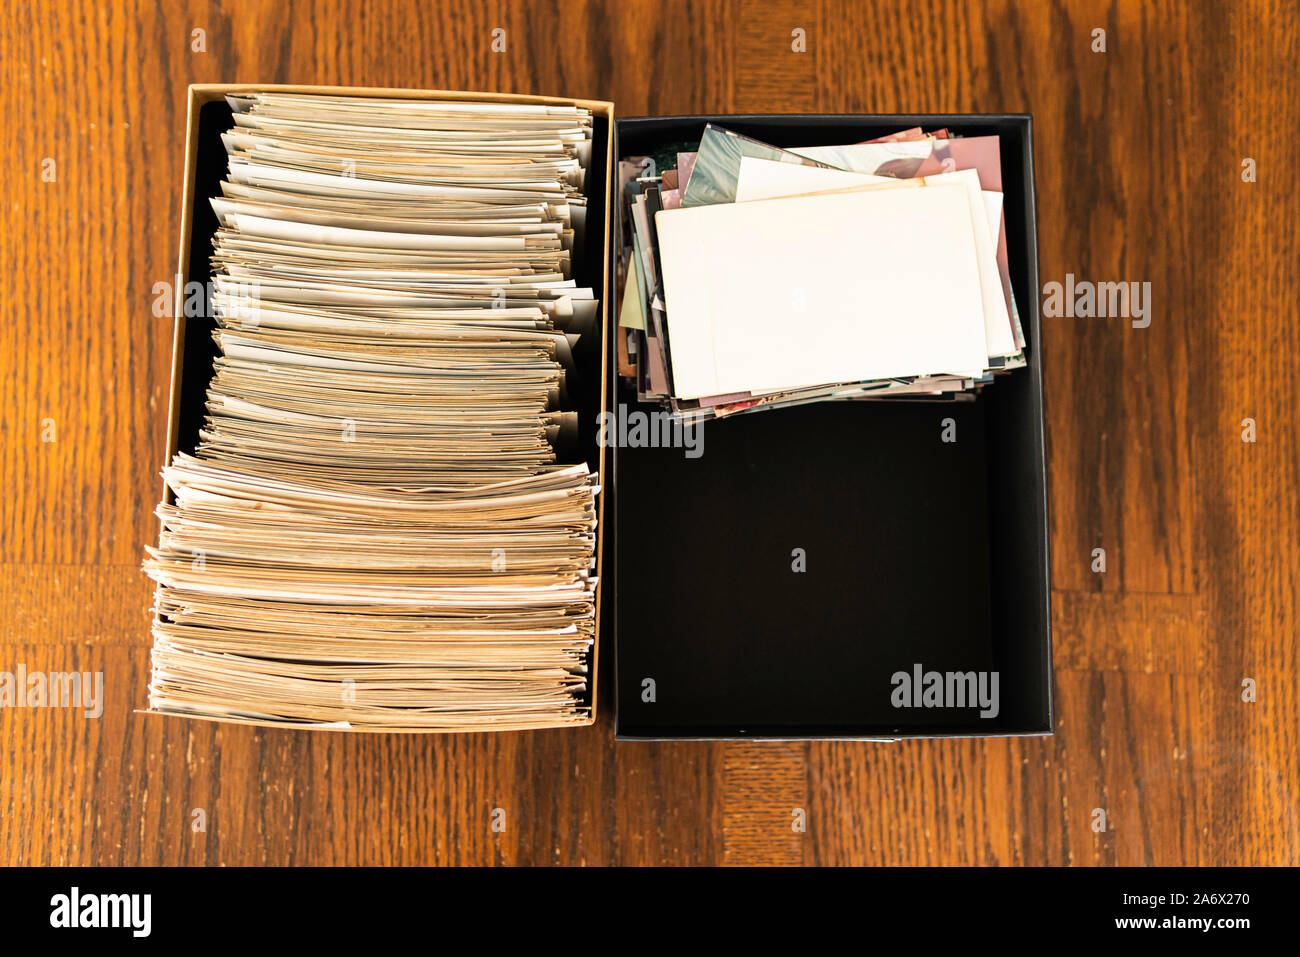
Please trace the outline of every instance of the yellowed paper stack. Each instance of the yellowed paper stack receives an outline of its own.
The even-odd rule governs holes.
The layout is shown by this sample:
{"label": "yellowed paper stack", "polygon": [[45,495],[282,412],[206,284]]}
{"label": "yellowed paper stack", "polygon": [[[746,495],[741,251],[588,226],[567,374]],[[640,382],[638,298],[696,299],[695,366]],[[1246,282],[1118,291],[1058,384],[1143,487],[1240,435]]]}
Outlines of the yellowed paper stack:
{"label": "yellowed paper stack", "polygon": [[218,346],[197,445],[163,469],[169,496],[158,509],[163,530],[144,567],[157,584],[149,710],[244,723],[389,731],[519,729],[585,723],[590,716],[598,481],[576,449],[577,420],[568,397],[573,349],[583,334],[596,335],[596,298],[572,273],[585,225],[584,178],[591,155],[592,115],[578,106],[253,92],[229,97],[234,124],[224,137],[230,170],[211,206],[220,225],[212,244],[214,337]]}

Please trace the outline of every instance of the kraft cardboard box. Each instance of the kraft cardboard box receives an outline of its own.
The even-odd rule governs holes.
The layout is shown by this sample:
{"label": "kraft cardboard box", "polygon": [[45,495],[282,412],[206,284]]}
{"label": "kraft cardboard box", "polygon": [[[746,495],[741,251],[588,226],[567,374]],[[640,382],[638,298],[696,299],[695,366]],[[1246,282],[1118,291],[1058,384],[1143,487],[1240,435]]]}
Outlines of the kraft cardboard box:
{"label": "kraft cardboard box", "polygon": [[[592,156],[586,183],[588,207],[584,249],[575,251],[574,272],[583,285],[590,285],[600,302],[600,341],[580,341],[574,351],[575,371],[568,384],[573,406],[579,413],[580,453],[598,474],[605,475],[605,451],[597,442],[598,416],[606,401],[606,362],[610,304],[609,273],[610,211],[606,201],[611,177],[613,106],[610,102],[524,95],[452,91],[259,84],[210,84],[189,86],[185,171],[180,223],[179,263],[174,292],[174,339],[166,463],[179,451],[194,452],[217,348],[212,336],[214,324],[205,291],[202,309],[194,309],[194,299],[185,295],[192,282],[206,288],[212,277],[210,260],[217,219],[207,199],[220,194],[219,185],[227,170],[227,155],[220,136],[233,125],[225,95],[257,91],[407,98],[430,98],[581,106],[593,112]],[[598,584],[595,596],[597,622],[587,689],[591,725],[596,719],[598,662],[601,637],[601,606],[606,588]],[[604,497],[598,498],[597,575],[601,573]]]}
{"label": "kraft cardboard box", "polygon": [[[1044,735],[1053,731],[1046,478],[1031,119],[1022,115],[747,115],[631,118],[616,122],[615,159],[696,142],[709,121],[781,147],[852,143],[919,126],[964,136],[999,135],[1012,286],[1025,332],[1027,367],[999,377],[972,402],[831,402],[712,421],[702,426],[703,452],[694,459],[673,448],[611,448],[605,540],[606,637],[615,640],[616,737],[628,739],[794,739]],[[961,686],[969,674],[982,681],[989,707],[929,707],[921,691],[933,675]],[[635,391],[611,374],[608,411],[638,408]],[[947,419],[955,421],[956,442],[938,441]],[[791,573],[794,549],[804,556],[805,572]]]}

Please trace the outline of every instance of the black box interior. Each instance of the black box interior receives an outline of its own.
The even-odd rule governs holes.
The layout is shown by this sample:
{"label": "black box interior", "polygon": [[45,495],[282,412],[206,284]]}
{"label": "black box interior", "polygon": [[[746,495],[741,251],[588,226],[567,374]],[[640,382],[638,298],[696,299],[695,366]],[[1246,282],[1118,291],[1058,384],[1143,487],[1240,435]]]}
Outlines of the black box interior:
{"label": "black box interior", "polygon": [[[748,414],[704,424],[702,456],[688,459],[681,448],[610,448],[607,453],[603,641],[616,652],[616,732],[619,738],[863,738],[1046,734],[1052,731],[1048,534],[1031,121],[1023,115],[928,116],[773,115],[617,119],[614,158],[651,153],[670,144],[696,142],[709,121],[780,147],[857,142],[916,126],[1000,137],[1005,219],[1013,289],[1025,334],[1028,367],[999,377],[972,402],[833,402]],[[998,715],[981,718],[978,708],[895,708],[893,674],[924,672],[998,672]],[[609,336],[609,412],[638,409],[635,389],[617,378],[614,335]],[[944,418],[956,421],[956,443],[941,442]],[[793,571],[795,548],[804,550],[806,571]]]}

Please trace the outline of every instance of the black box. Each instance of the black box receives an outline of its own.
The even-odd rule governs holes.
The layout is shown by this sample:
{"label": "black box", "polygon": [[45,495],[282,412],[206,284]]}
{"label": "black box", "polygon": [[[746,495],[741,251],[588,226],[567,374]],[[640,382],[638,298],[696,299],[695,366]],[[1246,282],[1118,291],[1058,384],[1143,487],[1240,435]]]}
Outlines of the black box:
{"label": "black box", "polygon": [[[891,401],[824,403],[744,415],[704,424],[702,456],[688,459],[680,448],[611,448],[605,482],[604,593],[604,634],[615,641],[616,735],[619,739],[879,738],[1050,734],[1053,730],[1045,448],[1031,120],[1028,115],[749,115],[616,119],[614,159],[698,139],[708,122],[784,147],[857,142],[912,127],[945,128],[960,136],[1000,136],[1005,222],[1013,289],[1026,338],[1027,367],[999,377],[972,402]],[[895,673],[913,674],[921,672],[998,674],[998,714],[981,718],[978,708],[895,707]],[[607,412],[637,408],[635,390],[618,380],[611,350]],[[957,442],[941,442],[943,419],[955,418]],[[804,549],[806,571],[794,572],[795,549]]]}

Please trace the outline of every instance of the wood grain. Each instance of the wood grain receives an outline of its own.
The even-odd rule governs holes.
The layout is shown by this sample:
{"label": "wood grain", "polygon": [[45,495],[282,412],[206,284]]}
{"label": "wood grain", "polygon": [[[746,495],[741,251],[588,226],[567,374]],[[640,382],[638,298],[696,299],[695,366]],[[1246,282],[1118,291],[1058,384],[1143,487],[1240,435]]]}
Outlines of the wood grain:
{"label": "wood grain", "polygon": [[[1300,863],[1300,686],[1297,655],[1300,504],[1297,168],[1288,146],[1300,122],[1300,17],[1286,2],[777,2],[313,3],[1,3],[0,146],[7,189],[0,210],[0,614],[0,669],[104,671],[107,703],[99,720],[63,709],[0,710],[0,862],[48,864],[758,863],[1245,864]],[[1151,327],[1097,319],[1045,319],[1058,713],[1054,738],[1018,740],[763,745],[612,743],[609,700],[595,729],[468,737],[352,737],[230,728],[138,715],[147,678],[147,584],[137,570],[143,544],[153,539],[172,329],[151,314],[152,286],[174,270],[186,84],[211,81],[328,83],[516,91],[614,99],[618,113],[1029,111],[1034,113],[1042,279],[1151,282]],[[507,29],[507,52],[490,52],[492,28]],[[1257,160],[1258,183],[1241,182],[1242,158]],[[1091,572],[1091,551],[1107,549],[1107,572]],[[1106,53],[1090,51],[1094,27],[1107,30]],[[1244,417],[1257,421],[1258,441],[1240,440]],[[792,808],[806,810],[807,832],[791,829]],[[205,30],[206,52],[191,51],[193,29]],[[1257,702],[1242,701],[1244,678],[1256,683]],[[791,49],[794,29],[805,30],[806,52]],[[1094,809],[1106,811],[1107,830],[1093,831]]]}

